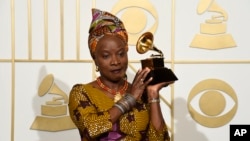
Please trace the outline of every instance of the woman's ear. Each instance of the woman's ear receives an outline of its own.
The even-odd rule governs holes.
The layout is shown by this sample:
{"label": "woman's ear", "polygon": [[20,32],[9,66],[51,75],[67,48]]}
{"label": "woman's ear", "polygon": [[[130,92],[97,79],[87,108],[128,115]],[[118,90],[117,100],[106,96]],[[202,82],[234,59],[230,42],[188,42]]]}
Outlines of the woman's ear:
{"label": "woman's ear", "polygon": [[92,53],[91,55],[93,60],[95,60],[95,55]]}
{"label": "woman's ear", "polygon": [[96,72],[99,72],[99,67],[95,59],[93,59],[96,67]]}
{"label": "woman's ear", "polygon": [[97,67],[98,65],[98,64],[94,55],[92,57],[94,62]]}

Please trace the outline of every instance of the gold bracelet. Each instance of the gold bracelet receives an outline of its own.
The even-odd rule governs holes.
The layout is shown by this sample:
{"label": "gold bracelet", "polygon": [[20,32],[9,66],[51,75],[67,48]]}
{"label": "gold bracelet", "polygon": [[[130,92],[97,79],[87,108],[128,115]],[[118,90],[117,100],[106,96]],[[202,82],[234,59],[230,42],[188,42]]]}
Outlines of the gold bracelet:
{"label": "gold bracelet", "polygon": [[154,98],[150,100],[149,103],[160,103],[160,99],[156,98]]}

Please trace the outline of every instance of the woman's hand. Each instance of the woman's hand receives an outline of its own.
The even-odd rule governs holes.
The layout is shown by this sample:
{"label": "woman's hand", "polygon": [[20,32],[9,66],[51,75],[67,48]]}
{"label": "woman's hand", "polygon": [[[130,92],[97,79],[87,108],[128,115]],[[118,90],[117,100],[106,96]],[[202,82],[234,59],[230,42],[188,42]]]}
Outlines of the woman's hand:
{"label": "woman's hand", "polygon": [[159,92],[162,88],[167,86],[172,83],[174,82],[160,82],[162,83],[158,83],[153,85],[148,85],[146,89],[147,89],[148,99],[156,99],[154,98],[158,99],[159,97]]}
{"label": "woman's hand", "polygon": [[152,80],[152,78],[151,78],[146,81],[145,80],[146,77],[150,71],[150,69],[149,68],[145,68],[143,69],[141,71],[141,69],[137,72],[135,77],[132,83],[131,90],[132,91],[130,91],[132,95],[133,95],[135,99],[139,100],[141,97],[144,91],[147,86]]}

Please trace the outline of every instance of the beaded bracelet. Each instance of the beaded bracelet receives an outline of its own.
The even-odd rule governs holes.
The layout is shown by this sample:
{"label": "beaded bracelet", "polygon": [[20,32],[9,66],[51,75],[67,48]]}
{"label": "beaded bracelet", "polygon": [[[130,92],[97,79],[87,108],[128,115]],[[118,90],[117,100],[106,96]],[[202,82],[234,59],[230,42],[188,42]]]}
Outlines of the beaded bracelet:
{"label": "beaded bracelet", "polygon": [[149,103],[160,103],[160,99],[158,98],[154,98],[150,100]]}

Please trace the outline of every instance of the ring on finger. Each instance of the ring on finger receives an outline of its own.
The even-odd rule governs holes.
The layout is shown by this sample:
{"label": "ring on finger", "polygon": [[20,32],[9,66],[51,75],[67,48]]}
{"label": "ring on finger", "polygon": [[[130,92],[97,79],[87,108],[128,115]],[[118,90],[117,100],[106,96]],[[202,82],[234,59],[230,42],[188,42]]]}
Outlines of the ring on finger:
{"label": "ring on finger", "polygon": [[143,83],[144,79],[141,79],[141,82],[143,85],[144,81]]}

